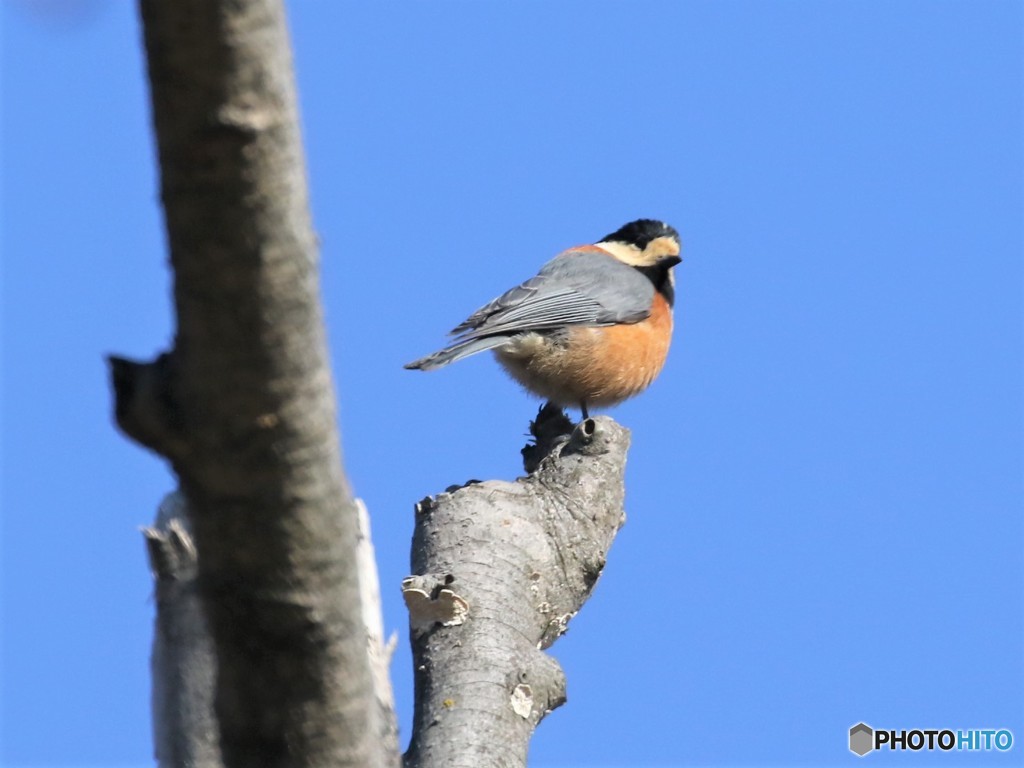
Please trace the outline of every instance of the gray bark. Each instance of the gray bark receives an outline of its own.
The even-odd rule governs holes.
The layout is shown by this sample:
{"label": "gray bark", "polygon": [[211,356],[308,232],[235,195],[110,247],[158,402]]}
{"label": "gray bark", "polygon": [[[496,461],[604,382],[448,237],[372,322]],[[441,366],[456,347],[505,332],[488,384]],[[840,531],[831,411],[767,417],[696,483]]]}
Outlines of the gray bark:
{"label": "gray bark", "polygon": [[161,503],[155,526],[143,530],[155,585],[156,618],[151,662],[152,680],[152,713],[155,756],[160,767],[187,766],[194,768],[219,768],[223,765],[213,701],[216,676],[216,659],[203,612],[196,581],[197,561],[184,497],[179,493],[171,493]]}
{"label": "gray bark", "polygon": [[[179,491],[168,495],[160,506],[154,526],[143,529],[155,588],[156,616],[152,656],[152,714],[155,756],[161,768],[184,766],[191,768],[219,768],[223,767],[214,705],[216,659],[197,586],[198,562],[191,534],[187,501]],[[370,533],[369,517],[361,500],[357,500],[360,535],[357,554],[363,623],[367,631],[369,656],[373,674],[376,705],[386,729],[382,737],[390,755],[397,755],[398,736],[389,668],[397,637],[393,636],[385,642],[378,576]]]}
{"label": "gray bark", "polygon": [[118,423],[128,435],[170,460],[187,503],[197,559],[196,585],[217,662],[213,703],[222,760],[227,766],[377,766],[396,762],[392,724],[378,706],[362,613],[357,554],[359,514],[343,473],[335,404],[319,302],[316,243],[309,215],[291,60],[282,5],[279,0],[140,0],[159,159],[177,322],[173,349],[149,364],[111,358]]}
{"label": "gray bark", "polygon": [[402,585],[410,615],[416,691],[413,736],[405,758],[406,768],[478,768],[525,765],[529,740],[541,719],[566,700],[565,678],[558,663],[543,651],[562,635],[589,595],[604,566],[611,542],[623,523],[624,471],[629,432],[606,417],[586,420],[574,428],[556,409],[544,408],[532,428],[538,444],[523,451],[528,475],[512,483],[496,481],[470,484],[419,502],[412,551],[412,575]]}

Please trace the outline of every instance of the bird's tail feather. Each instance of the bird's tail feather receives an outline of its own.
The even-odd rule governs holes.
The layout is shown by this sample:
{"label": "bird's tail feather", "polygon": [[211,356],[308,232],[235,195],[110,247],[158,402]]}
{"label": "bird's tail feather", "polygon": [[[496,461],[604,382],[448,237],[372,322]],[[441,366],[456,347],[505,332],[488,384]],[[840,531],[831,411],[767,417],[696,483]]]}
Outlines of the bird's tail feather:
{"label": "bird's tail feather", "polygon": [[509,337],[505,335],[498,335],[457,342],[441,350],[409,363],[403,366],[407,369],[432,370],[446,365],[473,354],[500,346],[508,341]]}

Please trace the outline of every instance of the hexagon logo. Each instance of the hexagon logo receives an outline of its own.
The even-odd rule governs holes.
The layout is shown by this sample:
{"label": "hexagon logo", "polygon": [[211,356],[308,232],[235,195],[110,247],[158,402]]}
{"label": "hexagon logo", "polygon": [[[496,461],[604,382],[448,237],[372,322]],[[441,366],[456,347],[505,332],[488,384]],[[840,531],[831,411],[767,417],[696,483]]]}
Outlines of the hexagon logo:
{"label": "hexagon logo", "polygon": [[849,735],[849,750],[862,757],[873,750],[873,728],[862,722],[850,728]]}

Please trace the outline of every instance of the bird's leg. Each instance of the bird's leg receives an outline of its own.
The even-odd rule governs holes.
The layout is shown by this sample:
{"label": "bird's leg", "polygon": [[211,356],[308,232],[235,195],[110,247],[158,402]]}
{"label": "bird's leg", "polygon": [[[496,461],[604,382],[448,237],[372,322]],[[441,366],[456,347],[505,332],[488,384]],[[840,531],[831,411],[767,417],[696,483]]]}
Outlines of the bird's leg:
{"label": "bird's leg", "polygon": [[589,417],[588,411],[585,400],[580,400],[580,407],[582,414],[583,420],[587,420]]}

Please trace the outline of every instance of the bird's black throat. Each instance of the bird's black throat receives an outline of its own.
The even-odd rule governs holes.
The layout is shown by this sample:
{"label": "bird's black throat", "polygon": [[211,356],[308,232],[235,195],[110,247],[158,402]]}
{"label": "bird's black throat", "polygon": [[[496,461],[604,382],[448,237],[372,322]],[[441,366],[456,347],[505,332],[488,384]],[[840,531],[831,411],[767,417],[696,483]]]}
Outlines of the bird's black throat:
{"label": "bird's black throat", "polygon": [[638,266],[634,268],[643,274],[651,281],[655,288],[655,290],[663,296],[670,307],[674,306],[675,291],[673,282],[670,278],[670,270],[678,261],[664,261],[658,264],[647,266]]}

